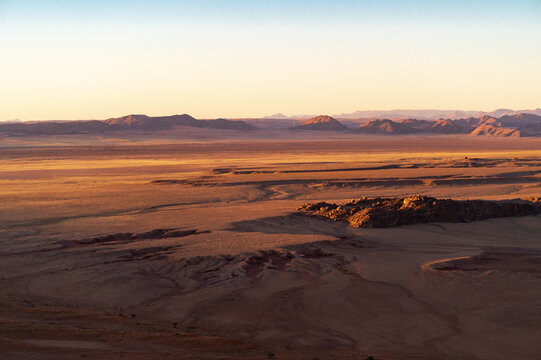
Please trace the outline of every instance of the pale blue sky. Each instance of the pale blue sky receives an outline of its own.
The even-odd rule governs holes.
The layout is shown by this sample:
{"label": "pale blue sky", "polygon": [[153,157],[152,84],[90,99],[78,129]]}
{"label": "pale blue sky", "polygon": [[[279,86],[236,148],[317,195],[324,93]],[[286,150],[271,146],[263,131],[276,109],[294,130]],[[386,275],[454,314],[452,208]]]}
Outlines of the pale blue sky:
{"label": "pale blue sky", "polygon": [[491,110],[498,107],[529,108],[541,106],[541,1],[524,0],[510,1],[345,1],[277,1],[196,0],[192,1],[58,1],[0,0],[0,120],[99,118],[135,113],[160,114],[189,113],[197,117],[232,116],[259,116],[281,111],[288,114],[341,113],[361,109],[434,108]]}

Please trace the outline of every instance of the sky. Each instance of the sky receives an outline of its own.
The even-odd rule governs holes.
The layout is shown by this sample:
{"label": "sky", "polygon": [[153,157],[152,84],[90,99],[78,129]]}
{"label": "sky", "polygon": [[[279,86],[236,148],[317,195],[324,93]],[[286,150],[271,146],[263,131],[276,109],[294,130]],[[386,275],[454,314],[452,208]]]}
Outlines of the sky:
{"label": "sky", "polygon": [[127,1],[101,0],[0,0],[0,120],[102,119],[130,114],[164,115],[187,113],[198,118],[235,118],[264,116],[280,112],[288,115],[349,113],[358,110],[415,109],[453,109],[490,111],[499,108],[526,109],[541,107],[541,0],[432,0],[288,0],[179,0]]}

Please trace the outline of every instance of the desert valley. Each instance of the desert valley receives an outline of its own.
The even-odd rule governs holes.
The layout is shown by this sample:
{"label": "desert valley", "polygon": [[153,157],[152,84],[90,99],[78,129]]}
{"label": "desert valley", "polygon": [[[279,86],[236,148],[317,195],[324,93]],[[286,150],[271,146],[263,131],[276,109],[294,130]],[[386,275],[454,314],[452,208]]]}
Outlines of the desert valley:
{"label": "desert valley", "polygon": [[541,160],[540,115],[521,114],[454,120],[395,120],[374,119],[353,124],[326,115],[309,119],[196,120],[187,115],[166,117],[131,116],[103,121],[47,122],[0,124],[0,303],[0,357],[27,359],[157,359],[535,359],[540,352],[541,320]]}

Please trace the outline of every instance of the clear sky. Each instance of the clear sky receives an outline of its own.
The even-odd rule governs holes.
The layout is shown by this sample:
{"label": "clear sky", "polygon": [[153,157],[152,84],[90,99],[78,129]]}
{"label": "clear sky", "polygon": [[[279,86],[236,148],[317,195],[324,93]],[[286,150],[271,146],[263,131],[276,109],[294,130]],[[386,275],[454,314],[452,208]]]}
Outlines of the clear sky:
{"label": "clear sky", "polygon": [[0,120],[23,119],[100,119],[134,113],[157,115],[188,113],[198,118],[263,116],[278,112],[289,114],[329,114],[378,109],[444,109],[489,110],[502,107],[520,109],[541,107],[541,0],[409,0],[264,0],[179,0],[127,1],[102,0],[0,0]]}

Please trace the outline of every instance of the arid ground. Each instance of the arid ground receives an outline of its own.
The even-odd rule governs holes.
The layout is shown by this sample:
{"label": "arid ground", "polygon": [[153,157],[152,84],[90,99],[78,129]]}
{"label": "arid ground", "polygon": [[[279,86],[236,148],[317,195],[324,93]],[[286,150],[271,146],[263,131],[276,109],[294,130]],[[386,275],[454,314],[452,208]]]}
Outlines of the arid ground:
{"label": "arid ground", "polygon": [[303,203],[322,201],[341,203],[364,196],[405,196],[417,193],[441,198],[503,200],[541,195],[541,138],[483,138],[463,136],[404,136],[315,140],[202,140],[172,144],[112,140],[101,146],[69,144],[41,146],[37,143],[10,143],[0,151],[0,359],[354,359],[540,359],[541,349],[541,220],[539,216],[501,218],[465,223],[429,223],[381,229],[352,228],[347,224],[299,214],[296,209]]}

